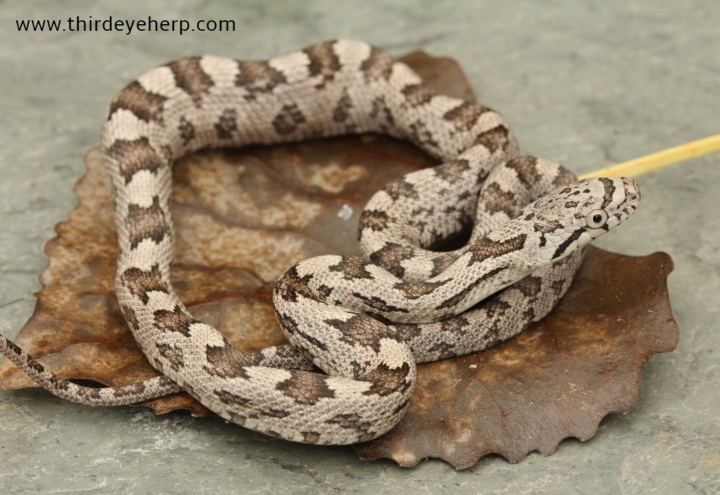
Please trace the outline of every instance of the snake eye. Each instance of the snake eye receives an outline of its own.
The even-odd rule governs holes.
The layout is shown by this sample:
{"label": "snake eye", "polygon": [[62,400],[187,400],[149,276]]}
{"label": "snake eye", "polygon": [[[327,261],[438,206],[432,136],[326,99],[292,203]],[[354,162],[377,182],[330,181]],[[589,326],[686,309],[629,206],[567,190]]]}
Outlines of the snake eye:
{"label": "snake eye", "polygon": [[608,218],[607,213],[603,210],[592,210],[586,217],[586,222],[589,228],[600,228],[604,226]]}

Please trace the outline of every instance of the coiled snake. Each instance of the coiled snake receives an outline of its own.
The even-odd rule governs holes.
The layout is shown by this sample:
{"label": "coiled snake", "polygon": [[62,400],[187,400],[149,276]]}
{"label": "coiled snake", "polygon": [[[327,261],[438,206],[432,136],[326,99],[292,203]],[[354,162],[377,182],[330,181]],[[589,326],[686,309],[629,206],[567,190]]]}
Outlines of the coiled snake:
{"label": "coiled snake", "polygon": [[[550,160],[518,156],[514,137],[503,117],[486,107],[433,93],[409,68],[378,49],[359,41],[324,42],[268,61],[242,61],[210,56],[181,59],[150,71],[123,89],[111,104],[101,137],[114,184],[119,253],[116,288],[119,305],[141,349],[163,376],[127,387],[99,389],[81,387],[53,375],[12,343],[1,338],[0,349],[41,385],[61,397],[92,405],[128,404],[184,390],[226,419],[255,430],[289,440],[320,444],[348,444],[375,438],[393,427],[405,412],[415,383],[416,364],[477,351],[509,338],[546,315],[567,290],[582,259],[584,245],[626,219],[637,207],[640,191],[631,179],[593,179],[577,182],[574,175]],[[288,269],[274,291],[275,310],[291,344],[243,356],[216,330],[192,317],[172,290],[169,276],[173,255],[173,229],[169,206],[172,161],[202,148],[267,144],[374,131],[410,141],[445,163],[440,166],[411,173],[387,185],[369,201],[359,223],[360,243],[367,260],[328,255],[303,261]],[[448,253],[428,251],[428,247],[474,223],[471,239],[464,248]],[[315,365],[327,374],[311,371]]]}

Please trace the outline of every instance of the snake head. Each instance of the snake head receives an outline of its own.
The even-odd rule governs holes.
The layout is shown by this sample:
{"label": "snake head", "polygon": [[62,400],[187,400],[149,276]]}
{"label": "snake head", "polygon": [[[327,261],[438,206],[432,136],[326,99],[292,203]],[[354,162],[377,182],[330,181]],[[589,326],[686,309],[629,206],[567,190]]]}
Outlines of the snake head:
{"label": "snake head", "polygon": [[583,180],[544,196],[527,207],[522,214],[533,223],[534,234],[538,237],[537,254],[545,263],[563,258],[626,220],[636,209],[640,200],[639,186],[631,178],[593,178]]}

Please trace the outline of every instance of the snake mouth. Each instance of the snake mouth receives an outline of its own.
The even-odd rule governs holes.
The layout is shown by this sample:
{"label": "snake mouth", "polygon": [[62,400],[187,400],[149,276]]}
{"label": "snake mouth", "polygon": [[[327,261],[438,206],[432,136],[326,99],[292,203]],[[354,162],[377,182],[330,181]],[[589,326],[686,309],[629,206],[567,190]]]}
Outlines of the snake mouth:
{"label": "snake mouth", "polygon": [[640,202],[641,196],[639,185],[631,178],[626,177],[622,177],[621,180],[622,181],[625,194],[625,198],[624,205],[620,212],[619,218],[621,222],[626,219],[635,212]]}

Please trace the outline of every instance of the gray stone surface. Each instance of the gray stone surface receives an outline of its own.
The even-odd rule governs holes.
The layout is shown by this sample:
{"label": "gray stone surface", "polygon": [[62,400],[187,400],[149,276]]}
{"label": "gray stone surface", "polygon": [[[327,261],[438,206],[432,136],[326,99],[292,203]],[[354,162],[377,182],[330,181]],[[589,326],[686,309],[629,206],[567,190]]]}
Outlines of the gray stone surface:
{"label": "gray stone surface", "polygon": [[[100,124],[109,100],[129,80],[160,63],[189,54],[211,53],[239,58],[264,58],[324,39],[348,36],[372,42],[399,54],[418,49],[459,59],[482,101],[502,112],[513,124],[525,152],[558,159],[579,173],[720,132],[717,90],[720,80],[720,3],[713,0],[513,1],[368,0],[351,4],[327,0],[215,2],[195,0],[151,2],[0,2],[0,261],[0,333],[13,337],[33,310],[37,275],[48,262],[40,247],[75,204],[72,185],[83,174],[82,154],[98,142]],[[459,472],[434,459],[406,470],[387,462],[360,462],[349,448],[322,448],[283,443],[213,419],[194,419],[179,413],[158,417],[137,408],[95,409],[65,403],[42,391],[0,392],[0,493],[108,492],[113,493],[380,493],[609,494],[613,493],[709,494],[720,493],[720,155],[712,155],[642,177],[643,204],[633,220],[602,239],[599,245],[621,253],[643,255],[660,249],[673,255],[677,268],[670,278],[671,299],[682,339],[675,353],[656,356],[648,363],[636,409],[626,416],[611,416],[602,423],[595,438],[585,443],[567,439],[552,457],[530,456],[517,466],[497,457],[485,458],[468,471]],[[234,19],[235,33],[19,33],[16,19],[65,19],[76,16],[137,18]]]}

